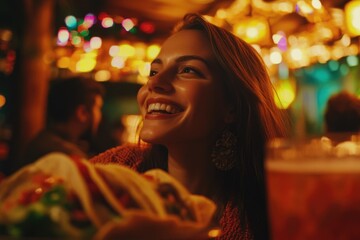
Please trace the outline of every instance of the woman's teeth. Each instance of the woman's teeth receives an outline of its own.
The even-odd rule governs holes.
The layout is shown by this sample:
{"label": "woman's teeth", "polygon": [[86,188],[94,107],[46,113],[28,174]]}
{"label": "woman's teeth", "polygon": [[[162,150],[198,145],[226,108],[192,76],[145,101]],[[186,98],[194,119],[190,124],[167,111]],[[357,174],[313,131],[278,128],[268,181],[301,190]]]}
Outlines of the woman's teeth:
{"label": "woman's teeth", "polygon": [[167,104],[161,103],[152,103],[148,105],[147,111],[148,113],[157,112],[165,113],[170,114],[174,114],[180,112],[179,108],[175,106]]}

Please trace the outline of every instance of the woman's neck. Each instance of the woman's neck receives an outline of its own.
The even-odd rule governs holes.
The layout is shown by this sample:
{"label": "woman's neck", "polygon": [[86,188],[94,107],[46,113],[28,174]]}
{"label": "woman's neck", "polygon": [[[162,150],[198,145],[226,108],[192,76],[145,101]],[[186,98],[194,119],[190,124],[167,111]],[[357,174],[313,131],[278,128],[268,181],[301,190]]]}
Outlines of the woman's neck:
{"label": "woman's neck", "polygon": [[195,194],[199,194],[211,197],[217,192],[216,188],[220,185],[217,184],[215,165],[211,164],[210,154],[211,156],[210,148],[206,146],[201,146],[197,145],[189,146],[188,144],[185,146],[179,147],[179,144],[175,147],[168,146],[168,169],[169,173],[184,185],[191,193]]}

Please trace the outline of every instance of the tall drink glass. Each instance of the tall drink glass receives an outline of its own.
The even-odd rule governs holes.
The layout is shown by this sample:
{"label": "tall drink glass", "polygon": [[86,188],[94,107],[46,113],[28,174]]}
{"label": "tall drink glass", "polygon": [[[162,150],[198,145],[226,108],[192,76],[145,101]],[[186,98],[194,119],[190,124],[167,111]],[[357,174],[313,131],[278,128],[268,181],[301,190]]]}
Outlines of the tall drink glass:
{"label": "tall drink glass", "polygon": [[300,141],[294,140],[277,139],[269,144],[266,161],[265,162],[270,230],[272,240],[351,240],[360,239],[360,143],[358,135],[353,135],[352,140],[341,142],[324,137]]}

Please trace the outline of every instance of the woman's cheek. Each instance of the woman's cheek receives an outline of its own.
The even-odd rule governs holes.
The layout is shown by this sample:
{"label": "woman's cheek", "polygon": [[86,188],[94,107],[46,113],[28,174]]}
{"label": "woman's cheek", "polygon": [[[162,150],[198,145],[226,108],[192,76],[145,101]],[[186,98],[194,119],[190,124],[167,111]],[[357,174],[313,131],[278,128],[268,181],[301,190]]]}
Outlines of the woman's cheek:
{"label": "woman's cheek", "polygon": [[146,97],[146,93],[145,86],[142,86],[139,90],[137,96],[137,101],[140,109],[142,110],[142,108],[144,105]]}

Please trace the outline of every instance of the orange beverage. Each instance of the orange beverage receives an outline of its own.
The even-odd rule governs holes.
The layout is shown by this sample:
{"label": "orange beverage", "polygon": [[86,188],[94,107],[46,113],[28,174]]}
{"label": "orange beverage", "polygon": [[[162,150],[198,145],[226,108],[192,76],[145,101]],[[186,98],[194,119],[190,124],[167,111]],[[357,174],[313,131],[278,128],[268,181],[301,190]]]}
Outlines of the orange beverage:
{"label": "orange beverage", "polygon": [[336,147],[320,140],[300,144],[279,142],[270,147],[266,161],[266,171],[270,230],[272,240],[351,240],[360,239],[360,142],[347,142],[348,146],[341,148]]}

